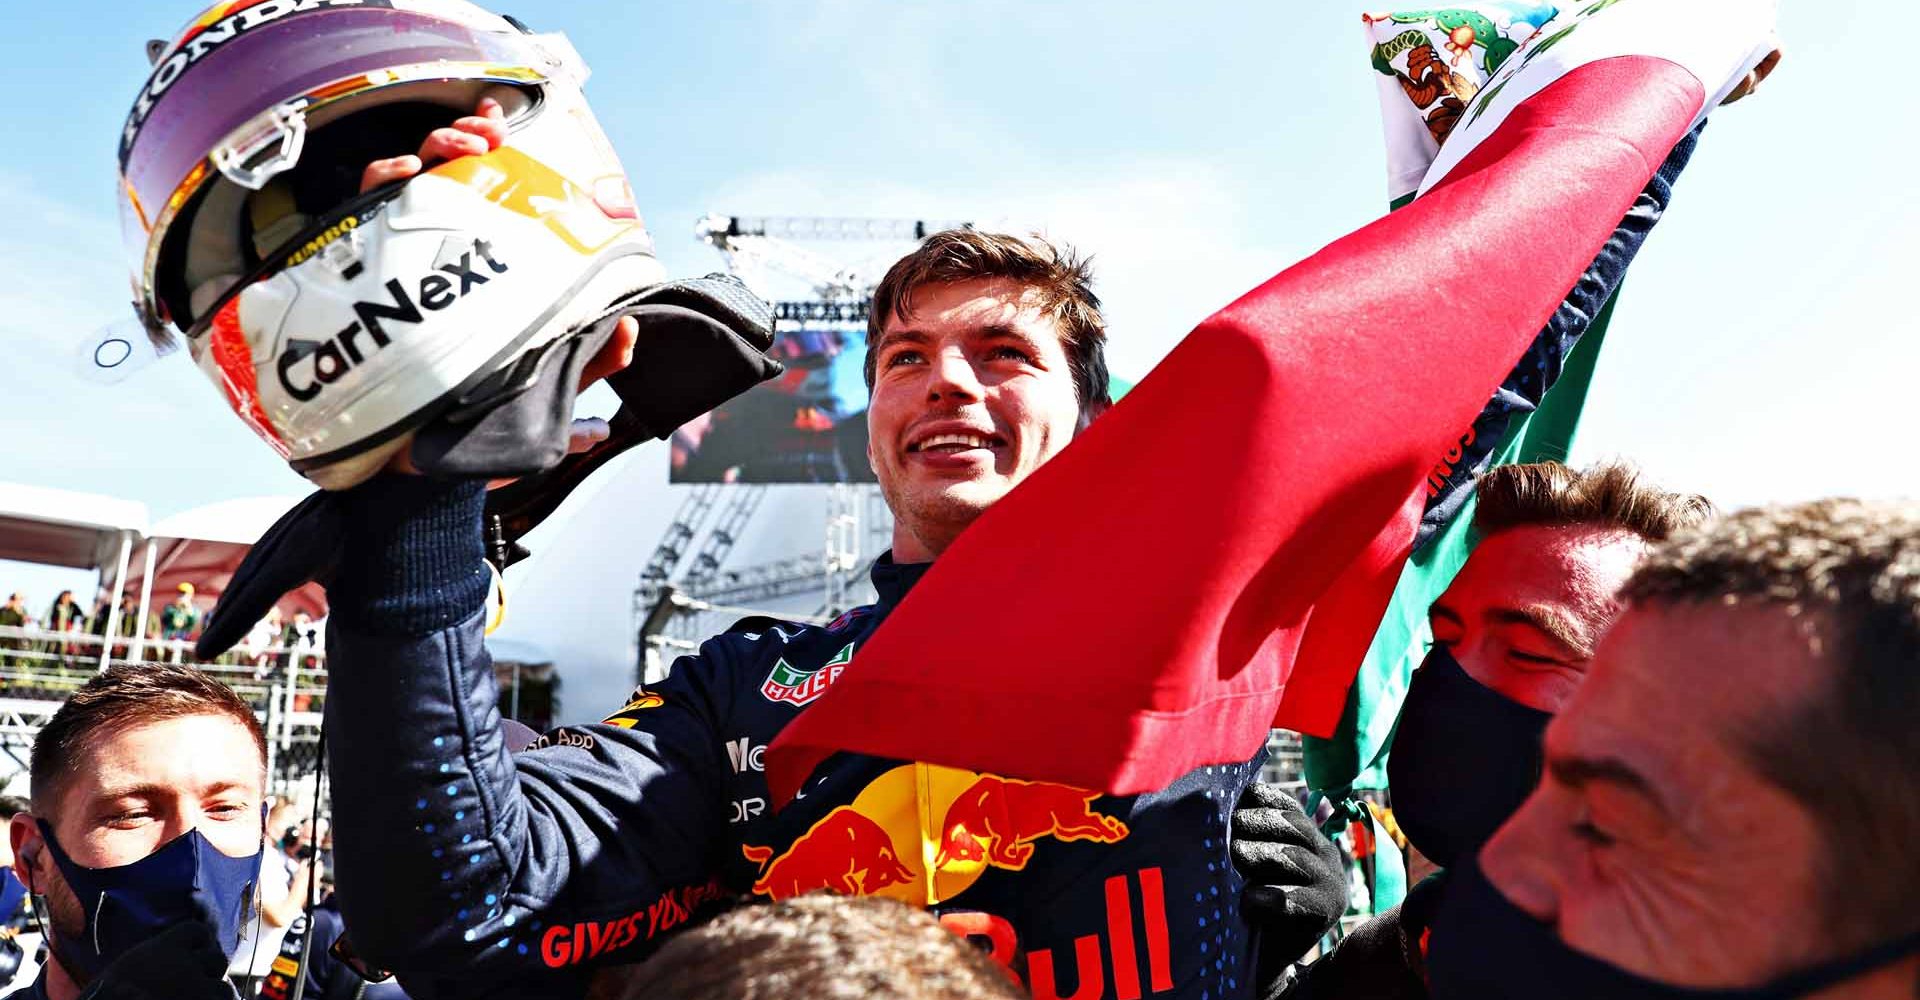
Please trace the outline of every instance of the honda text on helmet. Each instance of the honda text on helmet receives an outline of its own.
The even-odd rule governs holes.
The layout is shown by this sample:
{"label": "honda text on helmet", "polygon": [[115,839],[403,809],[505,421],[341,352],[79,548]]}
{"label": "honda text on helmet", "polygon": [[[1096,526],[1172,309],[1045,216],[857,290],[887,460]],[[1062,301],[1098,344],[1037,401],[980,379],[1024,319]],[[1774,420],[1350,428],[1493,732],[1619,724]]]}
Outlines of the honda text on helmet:
{"label": "honda text on helmet", "polygon": [[[580,93],[587,70],[563,36],[534,34],[462,0],[237,0],[208,7],[169,43],[149,46],[155,62],[120,135],[121,199],[137,312],[156,339],[184,333],[193,359],[243,421],[298,470],[325,488],[343,489],[372,475],[430,419],[522,391],[544,353],[601,319],[612,303],[664,279],[622,168]],[[485,97],[506,111],[511,136],[500,149],[439,164],[406,182],[359,193],[362,170],[368,162],[412,151],[434,129],[468,113]]]}

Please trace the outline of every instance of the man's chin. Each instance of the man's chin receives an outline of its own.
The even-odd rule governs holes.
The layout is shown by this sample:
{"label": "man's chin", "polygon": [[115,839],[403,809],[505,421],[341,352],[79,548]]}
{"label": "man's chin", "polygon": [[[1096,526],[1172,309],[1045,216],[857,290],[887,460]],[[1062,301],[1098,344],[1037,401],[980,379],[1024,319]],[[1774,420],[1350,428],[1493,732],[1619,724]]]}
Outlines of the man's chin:
{"label": "man's chin", "polygon": [[971,480],[952,483],[923,491],[917,499],[917,508],[944,521],[964,520],[969,522],[977,517],[1006,494],[1010,488],[1002,481],[997,479],[992,481]]}
{"label": "man's chin", "polygon": [[896,517],[922,538],[942,548],[1006,493],[1005,487],[973,482],[945,484],[942,488],[916,490],[905,496],[888,498]]}

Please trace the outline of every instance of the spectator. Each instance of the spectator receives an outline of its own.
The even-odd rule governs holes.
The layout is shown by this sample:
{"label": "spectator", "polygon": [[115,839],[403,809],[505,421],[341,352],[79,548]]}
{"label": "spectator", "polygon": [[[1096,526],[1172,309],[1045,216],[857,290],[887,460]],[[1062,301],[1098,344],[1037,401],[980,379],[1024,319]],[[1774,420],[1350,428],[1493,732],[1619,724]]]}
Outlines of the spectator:
{"label": "spectator", "polygon": [[113,604],[112,595],[104,589],[100,589],[97,593],[94,612],[89,620],[88,631],[95,636],[105,637],[109,626]]}
{"label": "spectator", "polygon": [[[27,612],[24,597],[21,593],[14,592],[4,606],[0,606],[0,627],[19,628],[23,629],[28,627],[31,620]],[[13,650],[24,650],[29,648],[29,641],[20,637],[0,637],[0,649]],[[11,666],[19,662],[19,658],[0,655],[0,666]]]}
{"label": "spectator", "polygon": [[1920,622],[1920,505],[1829,500],[1739,512],[1654,548],[1620,591],[1627,607],[1598,647],[1588,677],[1545,733],[1546,778],[1480,854],[1457,868],[1433,923],[1428,969],[1436,998],[1688,996],[1910,998],[1920,975],[1920,850]]}
{"label": "spectator", "polygon": [[242,651],[247,662],[256,668],[256,677],[263,675],[263,669],[278,665],[272,651],[279,644],[285,632],[282,610],[276,605],[269,609],[264,618],[257,623],[242,642]]}
{"label": "spectator", "polygon": [[[143,632],[141,626],[138,600],[131,594],[124,594],[120,601],[120,616],[117,635],[126,640],[142,634],[149,643],[161,637],[160,617],[151,611],[147,614]],[[131,643],[115,642],[115,656],[125,656],[131,653]],[[157,660],[161,653],[149,644],[143,653],[143,659]]]}
{"label": "spectator", "polygon": [[[1481,540],[1445,592],[1430,608],[1434,646],[1413,679],[1400,714],[1388,769],[1394,816],[1418,854],[1448,869],[1471,857],[1532,790],[1540,775],[1540,733],[1585,677],[1596,641],[1621,609],[1613,596],[1649,546],[1705,519],[1712,509],[1704,498],[1660,491],[1640,481],[1632,467],[1610,462],[1579,473],[1555,462],[1496,467],[1479,478],[1473,528]],[[1422,943],[1428,918],[1444,890],[1446,876],[1437,873],[1416,885],[1405,903],[1359,926],[1284,994],[1291,1000],[1349,997],[1425,997]],[[1258,848],[1258,838],[1241,838],[1234,845],[1240,856]]]}
{"label": "spectator", "polygon": [[231,997],[225,962],[239,935],[259,866],[266,743],[254,714],[232,691],[191,667],[121,664],[93,678],[72,695],[36,737],[31,757],[32,811],[14,816],[8,828],[21,882],[46,901],[51,956],[32,988],[14,995],[15,1000],[76,1000],[84,988],[105,996]]}
{"label": "spectator", "polygon": [[[9,844],[0,841],[0,989],[18,979],[27,957],[19,938],[27,928],[31,918],[27,890],[14,873],[15,860]],[[0,796],[0,822],[10,822],[13,816],[26,812],[31,808],[25,800],[14,796]]]}
{"label": "spectator", "polygon": [[61,662],[63,666],[70,665],[71,658],[78,652],[78,646],[64,636],[84,629],[86,617],[82,607],[75,601],[71,590],[62,590],[49,609],[42,626],[48,632],[60,633],[62,637],[50,640],[44,645],[47,652],[63,656]]}
{"label": "spectator", "polygon": [[1023,1000],[1027,996],[1004,969],[943,927],[929,914],[901,902],[879,897],[842,897],[818,893],[762,905],[743,905],[670,939],[650,960],[635,966],[614,968],[600,975],[588,995],[591,1000],[783,1000],[790,997],[835,1000]]}
{"label": "spectator", "polygon": [[182,654],[180,644],[191,640],[199,623],[200,616],[193,602],[195,590],[192,584],[183,582],[177,588],[178,593],[174,601],[161,610],[159,618],[162,639],[169,643],[168,660],[178,662]]}
{"label": "spectator", "polygon": [[296,668],[304,669],[313,667],[323,646],[323,630],[306,610],[298,610],[294,615],[281,641],[288,651],[288,655]]}

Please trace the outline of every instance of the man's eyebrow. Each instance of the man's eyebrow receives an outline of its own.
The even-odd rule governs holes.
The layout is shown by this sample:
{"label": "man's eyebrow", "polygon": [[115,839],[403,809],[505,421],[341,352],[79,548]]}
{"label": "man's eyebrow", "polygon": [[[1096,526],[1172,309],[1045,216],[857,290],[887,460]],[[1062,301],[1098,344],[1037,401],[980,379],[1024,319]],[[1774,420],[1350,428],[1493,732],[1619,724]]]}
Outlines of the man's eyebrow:
{"label": "man's eyebrow", "polygon": [[1577,789],[1590,783],[1601,782],[1617,786],[1637,794],[1651,803],[1663,813],[1668,813],[1664,800],[1650,782],[1641,774],[1620,760],[1613,758],[1559,757],[1548,759],[1546,769],[1558,783]]}
{"label": "man's eyebrow", "polygon": [[1487,619],[1494,624],[1510,624],[1531,627],[1545,634],[1571,651],[1584,657],[1592,654],[1592,644],[1586,629],[1573,616],[1551,610],[1541,604],[1515,608],[1496,608],[1487,612]]}
{"label": "man's eyebrow", "polygon": [[927,333],[913,329],[891,330],[883,334],[875,347],[876,351],[882,350],[896,343],[909,343],[922,344],[926,343],[931,339]]}
{"label": "man's eyebrow", "polygon": [[1034,339],[1019,329],[1009,325],[996,323],[983,326],[976,331],[976,335],[982,338],[995,339],[1013,339],[1032,344]]}
{"label": "man's eyebrow", "polygon": [[1464,626],[1464,620],[1460,614],[1449,607],[1436,601],[1429,608],[1429,618],[1441,618],[1452,624]]}
{"label": "man's eyebrow", "polygon": [[[174,786],[155,782],[147,782],[128,785],[104,787],[94,793],[95,800],[108,801],[131,798],[149,799],[170,798],[180,795],[182,790]],[[246,790],[249,783],[237,780],[215,781],[192,792],[204,796],[215,795],[237,789]]]}
{"label": "man's eyebrow", "polygon": [[171,797],[177,793],[172,787],[158,783],[148,783],[103,787],[94,794],[95,800],[108,801],[130,798],[150,799]]}

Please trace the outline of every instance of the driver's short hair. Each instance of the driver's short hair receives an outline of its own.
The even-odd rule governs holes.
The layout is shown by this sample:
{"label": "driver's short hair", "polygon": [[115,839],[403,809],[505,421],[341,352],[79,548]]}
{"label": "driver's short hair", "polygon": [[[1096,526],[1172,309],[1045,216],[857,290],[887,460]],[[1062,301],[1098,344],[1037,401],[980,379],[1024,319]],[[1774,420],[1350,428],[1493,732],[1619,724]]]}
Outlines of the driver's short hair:
{"label": "driver's short hair", "polygon": [[251,708],[229,687],[194,667],[170,664],[122,664],[96,675],[74,692],[35,738],[30,757],[31,795],[34,814],[51,818],[67,777],[103,737],[134,727],[195,715],[228,716],[247,731],[257,747],[263,774],[266,762],[266,737]]}
{"label": "driver's short hair", "polygon": [[877,348],[888,321],[905,318],[912,312],[915,295],[923,287],[979,279],[1006,278],[1032,289],[1039,309],[1058,325],[1082,414],[1091,417],[1111,403],[1110,380],[1105,356],[1106,328],[1099,299],[1093,291],[1091,260],[1078,255],[1072,247],[1040,238],[960,228],[934,232],[919,247],[892,265],[873,293],[869,316],[864,376],[870,391],[876,382]]}

